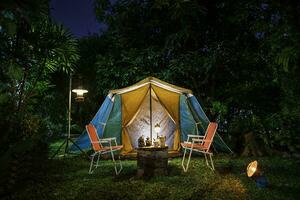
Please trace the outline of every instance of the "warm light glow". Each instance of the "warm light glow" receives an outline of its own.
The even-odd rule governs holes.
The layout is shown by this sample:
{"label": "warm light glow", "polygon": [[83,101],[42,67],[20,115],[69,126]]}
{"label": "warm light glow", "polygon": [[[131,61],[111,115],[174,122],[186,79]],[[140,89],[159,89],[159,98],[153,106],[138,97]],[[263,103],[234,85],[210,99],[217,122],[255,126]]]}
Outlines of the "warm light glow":
{"label": "warm light glow", "polygon": [[256,170],[256,168],[254,167],[250,167],[249,171],[250,169],[252,173],[253,171],[253,174]]}
{"label": "warm light glow", "polygon": [[155,132],[158,134],[159,133],[161,129],[159,124],[156,124],[154,128]]}
{"label": "warm light glow", "polygon": [[75,93],[79,96],[83,96],[84,93],[88,93],[88,90],[82,89],[74,89],[71,91]]}
{"label": "warm light glow", "polygon": [[258,162],[256,161],[254,161],[250,163],[249,164],[247,168],[247,173],[248,177],[252,177],[255,173],[257,170]]}

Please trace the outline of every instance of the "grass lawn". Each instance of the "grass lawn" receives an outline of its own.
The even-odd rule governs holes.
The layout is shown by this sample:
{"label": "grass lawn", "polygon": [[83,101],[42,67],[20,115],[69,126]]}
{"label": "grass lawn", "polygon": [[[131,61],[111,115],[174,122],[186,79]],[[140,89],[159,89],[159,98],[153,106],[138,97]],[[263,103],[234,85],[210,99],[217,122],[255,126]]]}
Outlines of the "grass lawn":
{"label": "grass lawn", "polygon": [[299,165],[291,160],[286,160],[279,157],[268,157],[258,158],[259,163],[262,165],[269,182],[269,187],[264,189],[260,189],[256,187],[254,182],[245,176],[245,168],[252,158],[234,159],[227,157],[216,156],[215,159],[215,165],[219,168],[225,166],[232,165],[232,169],[229,173],[213,172],[206,166],[203,157],[192,157],[190,170],[185,174],[181,168],[181,158],[175,158],[169,161],[169,176],[157,177],[149,179],[139,179],[135,178],[136,168],[136,160],[123,160],[124,169],[118,177],[114,175],[112,162],[109,160],[102,161],[101,166],[91,175],[88,174],[89,161],[84,158],[77,157],[51,160],[48,164],[49,170],[36,180],[25,186],[13,195],[13,199],[102,199],[141,199],[225,199],[300,199],[300,174]]}

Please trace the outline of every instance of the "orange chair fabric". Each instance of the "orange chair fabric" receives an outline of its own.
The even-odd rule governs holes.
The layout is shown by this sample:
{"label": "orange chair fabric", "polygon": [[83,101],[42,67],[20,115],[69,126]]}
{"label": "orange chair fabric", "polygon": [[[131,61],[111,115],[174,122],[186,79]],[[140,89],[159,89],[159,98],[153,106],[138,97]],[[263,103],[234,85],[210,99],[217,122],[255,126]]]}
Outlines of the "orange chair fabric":
{"label": "orange chair fabric", "polygon": [[86,128],[89,135],[89,137],[91,141],[92,146],[94,151],[98,151],[102,149],[102,147],[99,141],[99,140],[95,127],[91,124],[87,125],[86,124]]}

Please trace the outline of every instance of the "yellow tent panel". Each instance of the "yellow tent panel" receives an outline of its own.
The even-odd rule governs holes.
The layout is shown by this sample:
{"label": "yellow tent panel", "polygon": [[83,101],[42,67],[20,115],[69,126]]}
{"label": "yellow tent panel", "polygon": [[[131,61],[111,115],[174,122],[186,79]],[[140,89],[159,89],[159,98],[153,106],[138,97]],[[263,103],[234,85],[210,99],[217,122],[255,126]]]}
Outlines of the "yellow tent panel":
{"label": "yellow tent panel", "polygon": [[124,152],[128,152],[132,151],[132,146],[130,142],[130,137],[129,139],[128,133],[126,129],[129,123],[136,114],[141,104],[149,89],[149,84],[144,86],[130,92],[122,94],[121,96],[122,100],[122,142],[124,147],[123,150]]}
{"label": "yellow tent panel", "polygon": [[[173,133],[174,137],[173,147],[170,149],[176,150],[180,150],[180,132],[179,123],[179,98],[182,93],[189,94],[193,92],[191,90],[176,86],[165,82],[153,77],[149,77],[131,86],[120,89],[112,90],[111,89],[110,94],[117,94],[121,96],[122,100],[122,143],[124,147],[123,153],[131,152],[133,149],[130,138],[130,134],[136,134],[128,132],[127,128],[136,118],[142,114],[139,114],[141,106],[147,95],[152,94],[149,98],[156,98],[161,105],[165,109],[159,112],[166,112],[175,123],[175,129]],[[150,113],[151,107],[148,102],[148,109]],[[141,117],[137,118],[140,120]],[[154,129],[152,127],[150,130]],[[152,133],[149,134],[152,135]]]}

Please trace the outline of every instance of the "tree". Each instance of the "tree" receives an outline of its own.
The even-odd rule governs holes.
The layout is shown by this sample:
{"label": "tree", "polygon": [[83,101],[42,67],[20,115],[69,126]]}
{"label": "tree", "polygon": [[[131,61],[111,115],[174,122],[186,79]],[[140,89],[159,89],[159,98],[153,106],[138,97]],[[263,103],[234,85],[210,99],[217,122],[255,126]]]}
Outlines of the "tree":
{"label": "tree", "polygon": [[[25,1],[11,1],[0,5],[1,12],[0,15],[1,23],[0,36],[0,97],[0,115],[1,119],[0,126],[1,132],[0,141],[1,163],[7,163],[1,167],[0,180],[1,185],[5,184],[6,189],[9,189],[17,183],[17,181],[33,175],[34,168],[40,165],[42,161],[47,160],[47,136],[51,130],[51,121],[49,115],[51,106],[46,108],[49,97],[55,98],[53,90],[53,84],[51,81],[51,75],[57,71],[62,71],[65,73],[72,71],[78,59],[77,41],[64,28],[53,23],[48,15],[48,1],[40,1],[29,0]],[[1,194],[6,191],[0,191]]]}
{"label": "tree", "polygon": [[[297,100],[299,96],[299,32],[299,8],[299,1],[289,1],[285,3],[270,1],[226,1],[222,0],[210,1],[183,0],[119,1],[114,2],[97,0],[95,9],[99,20],[108,24],[108,30],[99,39],[106,51],[98,53],[96,65],[99,92],[104,95],[109,89],[121,87],[131,84],[147,76],[151,75],[185,87],[191,88],[202,103],[210,119],[217,118],[226,138],[237,152],[242,152],[245,145],[244,138],[238,136],[246,134],[249,130],[254,133],[255,140],[262,140],[269,147],[294,152],[299,150],[297,134],[299,119],[299,105]],[[232,129],[236,122],[243,124],[238,131]],[[251,125],[254,117],[258,123],[255,127]]]}

